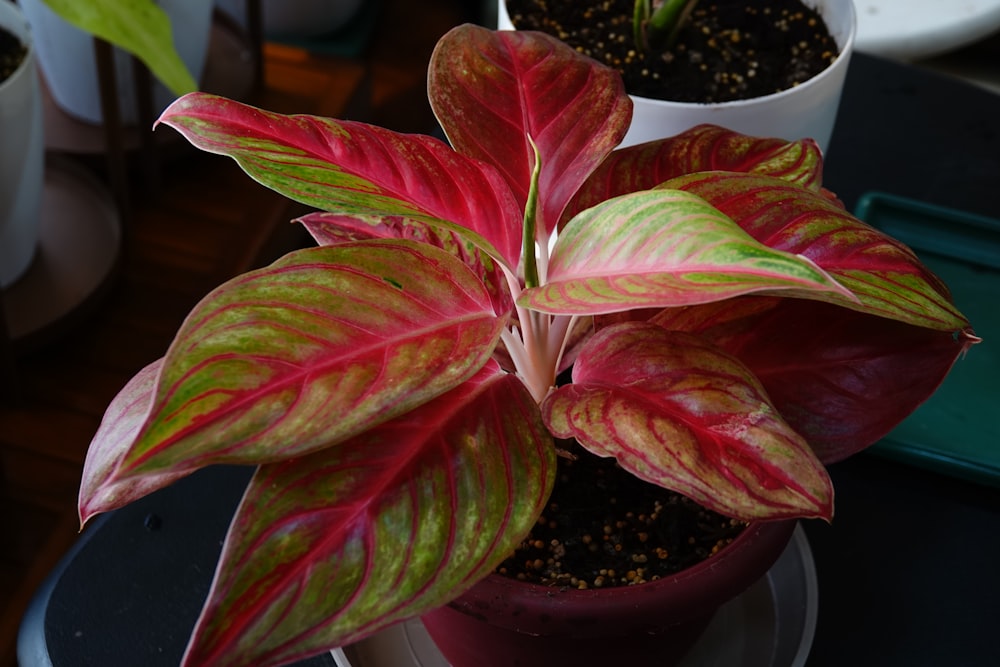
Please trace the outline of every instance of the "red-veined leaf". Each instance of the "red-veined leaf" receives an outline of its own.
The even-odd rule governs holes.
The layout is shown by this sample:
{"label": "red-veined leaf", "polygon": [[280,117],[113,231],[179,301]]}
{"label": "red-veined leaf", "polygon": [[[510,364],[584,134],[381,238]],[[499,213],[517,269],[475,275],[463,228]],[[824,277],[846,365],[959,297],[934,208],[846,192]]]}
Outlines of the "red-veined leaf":
{"label": "red-veined leaf", "polygon": [[543,418],[556,438],[574,438],[598,456],[612,456],[637,477],[682,493],[709,508],[742,519],[806,516],[832,517],[832,486],[824,468],[802,438],[782,420],[753,374],[735,358],[699,338],[646,323],[632,322],[604,328],[588,341],[574,366],[573,383],[555,390],[543,404]]}
{"label": "red-veined leaf", "polygon": [[261,467],[252,482],[231,526],[213,588],[185,659],[189,665],[278,665],[355,641],[396,621],[419,614],[452,599],[487,574],[512,551],[537,520],[550,493],[556,468],[553,442],[541,422],[538,408],[520,380],[490,364],[473,380],[417,410],[338,446],[301,459]]}
{"label": "red-veined leaf", "polygon": [[163,360],[159,359],[143,369],[127,383],[109,405],[86,456],[79,493],[78,508],[81,526],[95,515],[121,507],[170,484],[187,474],[186,472],[154,474],[120,482],[114,481],[114,474],[145,422],[151,406],[157,379]]}
{"label": "red-veined leaf", "polygon": [[718,300],[752,292],[783,290],[790,294],[834,293],[847,301],[851,294],[809,260],[762,245],[740,229],[736,224],[700,198],[680,191],[654,190],[627,194],[586,210],[571,221],[560,234],[552,254],[545,285],[523,291],[520,302],[538,310],[561,314],[591,315],[635,308],[679,306]]}
{"label": "red-veined leaf", "polygon": [[497,316],[485,287],[461,262],[436,248],[408,241],[372,241],[296,251],[266,268],[233,279],[210,294],[192,311],[167,353],[149,417],[118,474],[179,472],[218,462],[257,464],[301,456],[336,443],[407,411],[464,382],[489,360],[506,318]]}
{"label": "red-veined leaf", "polygon": [[462,153],[493,164],[505,177],[523,210],[527,197],[535,158],[529,136],[538,148],[540,157],[538,237],[553,230],[567,202],[592,171],[626,134],[633,107],[619,76],[613,69],[598,66],[549,35],[516,31],[492,31],[466,24],[450,31],[438,43],[430,61],[428,87],[431,104],[451,143]]}
{"label": "red-veined leaf", "polygon": [[584,209],[616,196],[652,188],[672,178],[697,172],[717,170],[771,175],[812,190],[820,190],[822,178],[822,154],[817,144],[809,138],[792,142],[780,139],[749,137],[715,125],[696,126],[674,137],[616,150],[598,167],[576,194],[564,215],[564,221]]}
{"label": "red-veined leaf", "polygon": [[404,135],[367,124],[302,115],[289,116],[265,111],[234,101],[203,93],[191,93],[172,103],[158,120],[180,131],[191,143],[205,151],[230,156],[255,180],[297,201],[325,211],[358,215],[427,217],[451,221],[477,232],[499,251],[501,257],[511,266],[516,266],[521,250],[521,211],[504,180],[490,165],[462,156],[437,139],[421,135]]}
{"label": "red-veined leaf", "polygon": [[765,176],[718,172],[696,174],[668,181],[662,187],[679,189],[699,195],[728,215],[754,238],[770,247],[807,257],[825,270],[857,297],[849,300],[832,293],[821,296],[843,306],[921,326],[953,331],[968,327],[969,323],[953,304],[947,287],[923,265],[908,247],[856,218],[823,196]]}
{"label": "red-veined leaf", "polygon": [[969,332],[949,332],[914,326],[820,302],[753,297],[689,308],[665,310],[651,320],[667,328],[697,333],[741,360],[763,384],[777,409],[795,430],[803,435],[823,462],[832,463],[860,451],[885,435],[933,393],[960,355],[976,340]]}
{"label": "red-veined leaf", "polygon": [[479,276],[493,296],[497,312],[508,312],[513,306],[508,286],[503,271],[494,260],[498,255],[487,241],[472,231],[445,221],[403,217],[347,216],[324,212],[305,214],[298,219],[306,228],[319,245],[336,245],[344,242],[385,238],[390,239],[409,239],[429,244],[442,249],[459,258]]}

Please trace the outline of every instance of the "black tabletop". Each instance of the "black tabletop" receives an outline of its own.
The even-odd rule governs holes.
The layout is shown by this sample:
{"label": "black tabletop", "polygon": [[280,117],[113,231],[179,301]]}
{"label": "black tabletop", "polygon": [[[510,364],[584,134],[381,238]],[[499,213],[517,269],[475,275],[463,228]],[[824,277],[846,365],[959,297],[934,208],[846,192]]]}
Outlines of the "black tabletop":
{"label": "black tabletop", "polygon": [[825,163],[825,184],[840,196],[850,210],[859,197],[867,191],[877,190],[1000,219],[1000,95],[947,76],[857,53],[852,58],[838,116]]}
{"label": "black tabletop", "polygon": [[[808,523],[806,527],[816,564],[820,590],[817,632],[808,663],[809,667],[855,666],[974,667],[1000,664],[1000,491],[866,454],[831,467],[837,497],[834,524]],[[876,190],[1000,219],[1000,96],[941,75],[855,53],[826,163],[825,185],[839,195],[850,210],[865,192]],[[996,392],[1000,406],[1000,378]]]}
{"label": "black tabletop", "polygon": [[[832,466],[837,508],[834,523],[808,522],[806,527],[819,578],[819,617],[808,667],[983,667],[1000,664],[1000,489],[963,481],[866,454]],[[39,593],[22,626],[19,649],[22,667],[144,665],[176,665],[207,590],[226,526],[249,474],[246,470],[223,468],[204,470],[170,488],[101,519],[83,537]],[[852,209],[864,192],[879,190],[1000,219],[1000,96],[931,73],[857,53],[853,58],[826,166],[826,184]],[[325,656],[303,664],[333,665],[332,659]]]}

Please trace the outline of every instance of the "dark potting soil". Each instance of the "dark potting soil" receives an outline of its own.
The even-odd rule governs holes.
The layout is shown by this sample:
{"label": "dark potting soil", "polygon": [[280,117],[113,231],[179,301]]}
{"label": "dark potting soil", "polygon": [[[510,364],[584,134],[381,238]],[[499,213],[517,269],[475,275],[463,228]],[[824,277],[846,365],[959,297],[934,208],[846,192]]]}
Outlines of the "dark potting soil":
{"label": "dark potting soil", "polygon": [[636,584],[660,578],[691,566],[709,557],[732,540],[745,528],[746,524],[707,510],[684,496],[636,479],[617,465],[614,459],[596,457],[577,447],[571,451],[575,459],[561,457],[555,487],[547,508],[531,533],[497,571],[504,575],[539,584],[582,589]]}
{"label": "dark potting soil", "polygon": [[781,91],[803,82],[824,70],[838,56],[838,48],[821,17],[798,0],[771,0],[749,3],[744,0],[700,0],[674,43],[667,51],[639,53],[633,38],[632,23],[633,0],[507,0],[511,21],[518,29],[543,31],[559,38],[581,52],[620,71],[629,94],[672,101],[704,103],[753,98]]}
{"label": "dark potting soil", "polygon": [[0,84],[15,72],[23,60],[27,53],[27,49],[16,36],[4,29],[0,27]]}

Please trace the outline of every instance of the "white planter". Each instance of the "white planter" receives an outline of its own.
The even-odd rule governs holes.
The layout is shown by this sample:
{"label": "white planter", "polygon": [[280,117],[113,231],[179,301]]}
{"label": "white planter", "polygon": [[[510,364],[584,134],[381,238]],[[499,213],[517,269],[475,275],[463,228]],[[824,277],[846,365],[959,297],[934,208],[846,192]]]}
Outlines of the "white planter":
{"label": "white planter", "polygon": [[[261,8],[263,28],[266,35],[272,37],[314,37],[330,33],[346,25],[357,13],[363,5],[363,0],[262,0]],[[239,25],[246,25],[246,0],[216,0],[216,5],[235,19]]]}
{"label": "white planter", "polygon": [[[753,99],[707,104],[671,102],[633,96],[634,108],[632,125],[621,145],[626,146],[678,134],[698,124],[711,123],[753,136],[776,137],[792,140],[808,137],[814,139],[825,153],[832,133],[856,32],[856,20],[853,0],[803,0],[805,5],[818,10],[840,49],[840,55],[826,70],[809,80],[791,89]],[[498,0],[498,28],[513,29],[504,0]]]}
{"label": "white planter", "polygon": [[12,33],[28,46],[28,55],[13,75],[0,84],[0,289],[10,286],[29,268],[37,246],[40,208],[44,174],[44,143],[41,99],[32,37],[26,20],[19,9],[9,2],[0,1],[0,26]]}
{"label": "white planter", "polygon": [[[92,36],[66,22],[47,7],[42,0],[18,0],[33,29],[41,72],[56,104],[66,113],[80,120],[94,124],[102,123],[97,69]],[[174,45],[196,81],[200,79],[207,54],[213,4],[207,0],[161,0],[160,5],[170,18]],[[115,52],[115,70],[120,112],[123,123],[133,125],[137,122],[136,97],[130,56],[119,50]],[[156,81],[153,91],[154,111],[159,112],[176,97],[164,86]]]}

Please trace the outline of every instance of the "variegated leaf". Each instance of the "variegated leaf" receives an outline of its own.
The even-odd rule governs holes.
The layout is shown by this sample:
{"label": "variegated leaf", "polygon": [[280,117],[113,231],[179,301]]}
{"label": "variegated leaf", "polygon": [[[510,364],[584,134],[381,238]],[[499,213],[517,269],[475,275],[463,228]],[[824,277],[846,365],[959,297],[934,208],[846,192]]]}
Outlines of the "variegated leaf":
{"label": "variegated leaf", "polygon": [[599,166],[575,195],[564,216],[564,220],[581,211],[607,199],[629,193],[652,188],[670,179],[697,172],[720,170],[770,175],[812,190],[820,191],[822,178],[822,154],[815,142],[809,139],[791,142],[779,139],[750,137],[713,125],[700,125],[673,137],[616,150]]}
{"label": "variegated leaf", "polygon": [[666,309],[651,320],[664,327],[696,333],[740,359],[760,380],[777,409],[797,432],[803,435],[824,464],[841,460],[871,445],[884,436],[931,395],[960,356],[976,340],[968,330],[954,333],[915,326],[815,301],[752,297],[683,309]]}
{"label": "variegated leaf", "polygon": [[559,314],[593,315],[637,308],[679,306],[709,302],[754,292],[780,290],[793,296],[815,292],[835,294],[847,301],[851,294],[809,260],[761,245],[740,229],[736,224],[700,198],[680,191],[655,190],[639,192],[616,198],[585,211],[572,220],[560,234],[552,254],[545,285],[524,291],[519,302],[539,310]]}
{"label": "variegated leaf", "polygon": [[470,378],[489,359],[504,325],[482,283],[458,259],[422,243],[382,240],[297,251],[266,268],[237,277],[213,292],[190,314],[167,353],[149,417],[119,471],[119,475],[184,471],[218,462],[257,464],[301,456],[337,443],[422,404]]}
{"label": "variegated leaf", "polygon": [[424,217],[445,220],[464,226],[488,240],[507,264],[515,267],[520,253],[522,212],[502,177],[489,165],[459,155],[441,141],[424,135],[405,135],[362,123],[301,115],[290,116],[264,111],[228,99],[196,92],[174,102],[163,113],[159,121],[180,131],[192,144],[206,151],[231,156],[255,180],[291,198],[324,211],[356,215]]}
{"label": "variegated leaf", "polygon": [[625,136],[633,109],[619,75],[612,69],[599,66],[548,35],[515,31],[492,31],[472,25],[462,25],[449,32],[439,42],[430,61],[428,87],[431,104],[451,143],[462,153],[493,164],[505,176],[523,211],[527,198],[535,156],[528,137],[538,148],[541,164],[539,183],[539,234],[552,231],[568,201],[594,168]]}
{"label": "variegated leaf", "polygon": [[498,258],[496,251],[485,239],[469,230],[445,221],[394,216],[389,217],[369,216],[347,216],[324,212],[305,214],[298,219],[306,228],[319,245],[335,245],[351,241],[378,239],[409,239],[429,244],[442,249],[459,258],[479,276],[493,296],[497,312],[508,312],[513,305],[506,279],[500,267],[494,260]]}
{"label": "variegated leaf", "polygon": [[262,467],[252,481],[228,535],[214,584],[186,657],[186,665],[280,665],[358,640],[396,621],[422,613],[452,599],[494,569],[534,525],[551,491],[556,467],[553,443],[540,420],[538,408],[520,381],[491,364],[474,379],[419,409],[338,446],[308,457]]}
{"label": "variegated leaf", "polygon": [[95,515],[121,507],[170,484],[187,474],[187,472],[154,474],[120,482],[114,481],[116,471],[145,422],[152,404],[156,382],[163,360],[159,359],[146,367],[133,377],[111,402],[87,452],[79,493],[78,508],[81,526]]}
{"label": "variegated leaf", "polygon": [[585,346],[574,367],[572,384],[558,388],[543,404],[543,418],[556,438],[576,438],[585,448],[600,456],[612,456],[637,477],[682,493],[709,508],[744,520],[802,516],[832,517],[832,486],[824,468],[803,439],[782,420],[753,374],[736,359],[701,339],[646,323],[632,322],[612,326],[598,332]]}
{"label": "variegated leaf", "polygon": [[770,247],[807,257],[825,270],[857,297],[848,300],[835,293],[816,296],[849,308],[925,327],[953,331],[968,327],[969,323],[953,304],[947,287],[923,265],[912,251],[903,244],[857,219],[823,196],[765,176],[716,172],[696,174],[669,181],[662,187],[679,189],[699,195],[733,219],[754,238]]}

